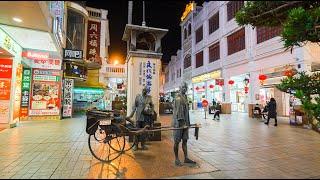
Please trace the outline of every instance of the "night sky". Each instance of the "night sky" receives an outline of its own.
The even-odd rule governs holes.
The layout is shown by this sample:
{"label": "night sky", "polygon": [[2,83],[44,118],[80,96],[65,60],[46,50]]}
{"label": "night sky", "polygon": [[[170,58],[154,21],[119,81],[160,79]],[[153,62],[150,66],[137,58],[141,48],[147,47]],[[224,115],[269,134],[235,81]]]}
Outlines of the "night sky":
{"label": "night sky", "polygon": [[[166,35],[162,40],[162,50],[163,54],[162,61],[166,63],[169,62],[171,55],[176,55],[177,50],[180,49],[181,45],[180,18],[185,8],[185,5],[190,1],[184,1],[145,1],[145,7],[146,25],[149,26],[158,28],[169,29],[169,31]],[[122,36],[126,25],[128,20],[128,1],[120,0],[114,1],[87,1],[86,6],[108,10],[109,27],[110,37],[109,55],[111,60],[116,57],[120,57],[120,61],[124,62],[126,55],[126,42],[122,40]],[[138,25],[142,25],[142,1],[133,1],[133,14],[132,23]],[[197,5],[202,5],[202,1],[197,1]]]}

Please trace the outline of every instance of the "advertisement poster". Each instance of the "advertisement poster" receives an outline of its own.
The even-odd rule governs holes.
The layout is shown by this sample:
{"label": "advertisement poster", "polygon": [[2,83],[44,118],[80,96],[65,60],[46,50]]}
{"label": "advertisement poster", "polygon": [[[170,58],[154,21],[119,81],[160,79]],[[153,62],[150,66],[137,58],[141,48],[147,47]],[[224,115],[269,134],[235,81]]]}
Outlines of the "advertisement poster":
{"label": "advertisement poster", "polygon": [[33,78],[31,86],[32,90],[31,96],[30,99],[30,109],[29,114],[30,116],[51,115],[59,115],[61,106],[60,102],[61,84],[61,71],[49,70],[33,69],[32,74]]}
{"label": "advertisement poster", "polygon": [[65,62],[65,71],[64,71],[66,79],[67,78],[72,78],[87,79],[87,67],[86,67],[83,65],[73,63],[69,62]]}
{"label": "advertisement poster", "polygon": [[23,67],[22,64],[19,64],[17,68],[16,75],[15,91],[14,98],[14,107],[13,118],[14,122],[15,122],[19,121],[20,115],[21,96],[21,92],[22,76]]}
{"label": "advertisement poster", "polygon": [[74,80],[72,79],[65,79],[64,82],[64,89],[63,110],[63,117],[71,117],[72,115],[73,96],[73,92]]}
{"label": "advertisement poster", "polygon": [[100,64],[102,63],[100,59],[98,58],[96,58],[100,56],[100,42],[101,26],[100,22],[92,21],[89,20],[88,23],[88,31],[87,44],[87,48],[86,59],[90,61],[91,62],[95,62]]}

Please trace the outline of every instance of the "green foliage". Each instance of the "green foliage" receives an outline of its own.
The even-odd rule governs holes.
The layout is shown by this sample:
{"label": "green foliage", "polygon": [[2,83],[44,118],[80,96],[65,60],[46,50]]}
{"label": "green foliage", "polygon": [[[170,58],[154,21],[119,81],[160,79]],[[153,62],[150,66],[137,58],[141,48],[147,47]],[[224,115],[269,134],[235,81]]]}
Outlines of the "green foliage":
{"label": "green foliage", "polygon": [[300,72],[293,77],[289,77],[282,79],[280,84],[276,86],[279,90],[284,92],[291,93],[293,92],[295,97],[299,98],[300,99],[302,103],[302,107],[308,117],[310,123],[314,117],[316,119],[318,120],[318,125],[316,125],[320,127],[320,99],[319,95],[320,91],[320,73],[315,73],[311,75],[310,75],[305,72]]}
{"label": "green foliage", "polygon": [[281,35],[284,42],[284,46],[288,49],[291,48],[291,51],[294,46],[302,46],[308,42],[320,42],[320,1],[248,1],[243,8],[236,13],[236,20],[239,25],[251,25],[255,27],[274,27],[278,26],[282,27],[282,31]]}

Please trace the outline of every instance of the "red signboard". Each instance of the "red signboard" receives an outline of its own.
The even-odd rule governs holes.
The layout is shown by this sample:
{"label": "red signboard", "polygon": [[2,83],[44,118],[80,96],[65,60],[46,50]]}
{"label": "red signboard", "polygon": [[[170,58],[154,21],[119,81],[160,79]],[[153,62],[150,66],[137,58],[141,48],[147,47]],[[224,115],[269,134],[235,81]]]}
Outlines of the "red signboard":
{"label": "red signboard", "polygon": [[10,78],[11,80],[12,76],[12,60],[10,59],[0,59],[0,78]]}
{"label": "red signboard", "polygon": [[208,105],[208,101],[207,100],[203,100],[202,102],[202,106],[205,107],[209,106]]}
{"label": "red signboard", "polygon": [[88,21],[88,26],[87,33],[88,31],[87,40],[87,48],[86,59],[91,62],[95,62],[100,64],[102,63],[100,58],[100,42],[101,28],[101,24],[100,22],[92,21]]}
{"label": "red signboard", "polygon": [[11,79],[0,79],[0,100],[10,100],[10,96],[11,84]]}

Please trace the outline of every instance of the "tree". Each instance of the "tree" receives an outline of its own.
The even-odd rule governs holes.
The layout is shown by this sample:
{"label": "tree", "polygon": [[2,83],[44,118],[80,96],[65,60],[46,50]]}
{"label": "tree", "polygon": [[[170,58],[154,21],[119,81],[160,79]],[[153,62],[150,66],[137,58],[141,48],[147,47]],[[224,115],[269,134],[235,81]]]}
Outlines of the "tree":
{"label": "tree", "polygon": [[320,1],[249,1],[245,3],[243,8],[239,10],[236,14],[236,20],[239,25],[251,25],[254,27],[282,27],[282,31],[281,35],[284,42],[284,47],[292,50],[294,46],[302,46],[309,42],[318,43],[319,45],[320,39]]}
{"label": "tree", "polygon": [[[302,103],[302,107],[307,116],[307,117],[309,124],[316,124],[317,128],[319,128],[320,126],[320,96],[319,98],[320,90],[320,73],[307,74],[306,72],[300,72],[294,76],[290,76],[285,78],[281,80],[281,82],[277,87],[279,90],[285,92],[294,94],[294,96],[300,99]],[[312,122],[315,118],[317,122]]]}

